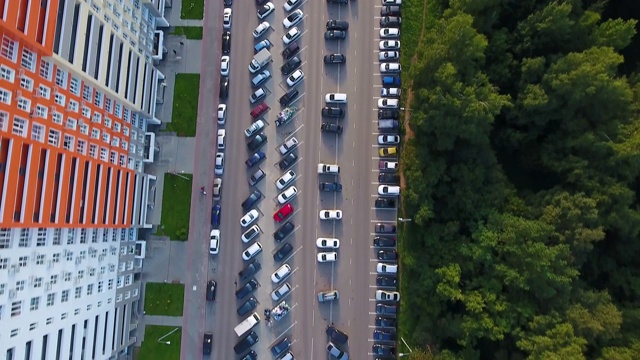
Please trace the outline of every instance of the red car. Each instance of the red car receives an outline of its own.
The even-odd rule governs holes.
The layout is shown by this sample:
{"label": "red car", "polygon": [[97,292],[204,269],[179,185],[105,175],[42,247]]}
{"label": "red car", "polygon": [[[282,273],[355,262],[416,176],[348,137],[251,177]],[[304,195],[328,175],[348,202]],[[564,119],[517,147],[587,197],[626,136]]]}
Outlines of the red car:
{"label": "red car", "polygon": [[273,218],[276,222],[280,222],[287,218],[289,216],[294,212],[294,208],[291,204],[287,204],[281,208],[275,213],[274,212]]}
{"label": "red car", "polygon": [[262,102],[250,112],[252,119],[255,119],[261,115],[266,111],[270,108],[269,107],[266,103]]}

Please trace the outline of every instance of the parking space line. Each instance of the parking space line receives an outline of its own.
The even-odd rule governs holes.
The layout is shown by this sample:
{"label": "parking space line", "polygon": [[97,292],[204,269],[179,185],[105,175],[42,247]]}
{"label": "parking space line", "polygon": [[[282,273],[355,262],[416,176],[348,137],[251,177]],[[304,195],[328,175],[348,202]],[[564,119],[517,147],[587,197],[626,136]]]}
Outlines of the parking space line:
{"label": "parking space line", "polygon": [[[280,334],[276,337],[276,341],[286,334],[289,331],[297,324],[297,321],[296,321],[293,323],[286,329]],[[297,303],[292,306],[290,312],[296,305],[297,307]],[[295,288],[288,293],[290,294]],[[275,341],[270,345],[268,346],[272,346]],[[296,287],[297,289],[297,286]]]}
{"label": "parking space line", "polygon": [[[282,261],[282,263],[286,263],[287,262],[298,252],[304,247],[302,245],[288,257]],[[276,251],[272,252],[272,255],[274,252]],[[293,289],[292,290],[293,292]]]}

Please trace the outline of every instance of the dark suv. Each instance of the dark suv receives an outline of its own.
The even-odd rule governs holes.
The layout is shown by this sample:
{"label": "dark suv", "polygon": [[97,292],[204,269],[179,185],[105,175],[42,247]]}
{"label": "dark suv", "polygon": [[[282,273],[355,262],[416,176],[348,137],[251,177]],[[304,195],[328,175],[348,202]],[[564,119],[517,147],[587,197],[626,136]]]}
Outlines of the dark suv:
{"label": "dark suv", "polygon": [[343,131],[343,127],[339,125],[325,122],[321,126],[321,132],[334,133],[338,134],[342,134]]}
{"label": "dark suv", "polygon": [[292,232],[295,228],[294,224],[290,221],[288,221],[279,228],[273,234],[274,239],[279,242],[283,240]]}
{"label": "dark suv", "polygon": [[324,117],[339,118],[343,118],[345,113],[345,112],[342,108],[334,107],[324,107],[322,110],[322,116]]}
{"label": "dark suv", "polygon": [[401,23],[401,18],[396,16],[385,16],[380,19],[380,26],[383,27],[399,27]]}
{"label": "dark suv", "polygon": [[248,144],[247,142],[247,146],[250,151],[254,151],[261,147],[267,140],[267,136],[263,133],[261,133],[254,137]]}
{"label": "dark suv", "polygon": [[257,334],[253,331],[252,331],[244,337],[234,346],[234,350],[236,354],[241,354],[259,341],[259,338]]}
{"label": "dark suv", "polygon": [[298,52],[300,51],[300,47],[298,43],[296,42],[294,42],[290,44],[289,45],[282,53],[284,59],[288,59],[290,58]]}
{"label": "dark suv", "polygon": [[282,170],[286,170],[293,165],[298,158],[298,156],[294,153],[290,153],[285,157],[278,163],[278,167]]}
{"label": "dark suv", "polygon": [[285,75],[289,75],[290,74],[299,67],[302,63],[302,62],[299,57],[296,56],[291,59],[285,63],[285,64],[280,67],[281,72]]}
{"label": "dark suv", "polygon": [[219,98],[222,99],[226,99],[228,98],[229,88],[229,78],[227,77],[221,77],[220,79]]}
{"label": "dark suv", "polygon": [[257,281],[258,280],[252,279],[244,285],[239,289],[237,290],[235,294],[237,299],[241,299],[245,297],[253,292],[257,289],[259,285]]}
{"label": "dark suv", "polygon": [[290,340],[286,337],[281,340],[271,347],[271,352],[274,357],[276,357],[282,353],[290,348],[291,344]]}
{"label": "dark suv", "polygon": [[381,16],[399,16],[401,15],[401,11],[400,6],[394,5],[389,5],[381,8],[381,13],[380,11]]}
{"label": "dark suv", "polygon": [[261,264],[256,260],[254,260],[238,273],[240,280],[244,281],[245,280],[257,273],[261,268]]}
{"label": "dark suv", "polygon": [[278,100],[281,106],[287,106],[298,96],[299,92],[296,88],[290,90]]}
{"label": "dark suv", "polygon": [[258,303],[255,297],[251,297],[245,302],[237,309],[237,313],[239,316],[243,316],[250,312],[257,307]]}
{"label": "dark suv", "polygon": [[246,212],[255,204],[261,199],[262,195],[262,194],[259,190],[255,190],[247,199],[243,201],[241,205],[244,211]]}
{"label": "dark suv", "polygon": [[231,42],[231,33],[228,31],[224,31],[222,35],[222,51],[224,54],[228,54],[230,52]]}
{"label": "dark suv", "polygon": [[340,30],[344,31],[348,30],[350,24],[346,21],[340,20],[328,20],[326,24],[326,30]]}
{"label": "dark suv", "polygon": [[286,243],[276,251],[273,255],[274,260],[277,261],[282,261],[293,249],[292,245],[290,243]]}
{"label": "dark suv", "polygon": [[330,340],[339,344],[345,344],[348,340],[348,335],[333,326],[328,326],[326,330],[326,333]]}

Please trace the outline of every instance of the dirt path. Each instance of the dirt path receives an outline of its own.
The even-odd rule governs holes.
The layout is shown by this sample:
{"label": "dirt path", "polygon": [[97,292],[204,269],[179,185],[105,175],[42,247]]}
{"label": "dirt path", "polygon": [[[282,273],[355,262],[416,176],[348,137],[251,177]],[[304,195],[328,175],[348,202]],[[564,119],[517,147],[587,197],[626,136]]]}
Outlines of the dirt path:
{"label": "dirt path", "polygon": [[[409,125],[409,121],[411,112],[409,111],[404,111],[403,126],[405,133],[405,142],[413,137],[414,133]],[[421,32],[418,41],[418,49],[420,48],[422,41],[424,37],[425,27],[425,21],[427,9],[427,2],[428,0],[424,0],[423,3],[422,23]],[[407,88],[407,94],[406,101],[404,105],[406,109],[410,109],[412,104],[413,96],[412,82]],[[403,172],[400,172],[400,182],[401,188],[405,188],[406,184],[405,178]],[[411,60],[411,64],[414,65],[417,61],[417,55],[418,53],[417,50]]]}

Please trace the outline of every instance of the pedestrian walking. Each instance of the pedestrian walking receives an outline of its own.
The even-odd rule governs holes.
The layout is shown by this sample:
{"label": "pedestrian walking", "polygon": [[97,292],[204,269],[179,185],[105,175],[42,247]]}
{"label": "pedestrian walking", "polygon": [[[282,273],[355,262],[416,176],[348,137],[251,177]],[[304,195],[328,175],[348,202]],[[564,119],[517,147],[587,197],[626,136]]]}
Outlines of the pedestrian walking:
{"label": "pedestrian walking", "polygon": [[184,44],[184,42],[182,41],[180,41],[180,45],[183,46]]}
{"label": "pedestrian walking", "polygon": [[175,49],[171,50],[173,51],[174,55],[177,55],[177,51]]}
{"label": "pedestrian walking", "polygon": [[202,194],[202,195],[206,195],[207,194],[205,190],[204,186],[200,188],[200,190]]}

